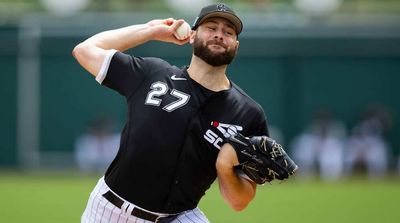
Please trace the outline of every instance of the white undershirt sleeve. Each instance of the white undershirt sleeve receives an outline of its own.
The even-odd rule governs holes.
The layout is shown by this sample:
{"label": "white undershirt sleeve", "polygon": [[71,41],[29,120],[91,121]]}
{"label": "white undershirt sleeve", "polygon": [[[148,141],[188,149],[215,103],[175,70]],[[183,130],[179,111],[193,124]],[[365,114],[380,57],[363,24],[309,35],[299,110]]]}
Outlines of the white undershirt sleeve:
{"label": "white undershirt sleeve", "polygon": [[100,70],[96,77],[96,81],[101,84],[104,80],[107,74],[108,69],[112,58],[113,56],[117,51],[118,50],[112,49],[110,51],[109,49],[105,57]]}

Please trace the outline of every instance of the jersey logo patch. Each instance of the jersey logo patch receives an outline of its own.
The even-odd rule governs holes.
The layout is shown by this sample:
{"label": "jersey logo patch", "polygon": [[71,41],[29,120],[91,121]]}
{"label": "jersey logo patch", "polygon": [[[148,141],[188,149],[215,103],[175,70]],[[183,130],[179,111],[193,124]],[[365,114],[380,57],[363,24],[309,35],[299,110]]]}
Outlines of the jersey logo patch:
{"label": "jersey logo patch", "polygon": [[188,80],[186,78],[178,77],[176,75],[172,75],[171,78],[173,80]]}
{"label": "jersey logo patch", "polygon": [[242,131],[244,127],[236,125],[228,124],[221,123],[217,121],[213,121],[212,120],[211,125],[215,127],[223,134],[225,138],[228,138],[234,135],[237,135],[238,131]]}
{"label": "jersey logo patch", "polygon": [[[229,124],[221,123],[217,121],[212,121],[210,125],[217,129],[222,133],[224,138],[228,138],[232,136],[237,134],[238,132],[243,130],[243,127],[241,126]],[[205,139],[215,147],[215,148],[220,149],[224,140],[216,133],[212,130],[208,129],[204,135],[204,139]]]}

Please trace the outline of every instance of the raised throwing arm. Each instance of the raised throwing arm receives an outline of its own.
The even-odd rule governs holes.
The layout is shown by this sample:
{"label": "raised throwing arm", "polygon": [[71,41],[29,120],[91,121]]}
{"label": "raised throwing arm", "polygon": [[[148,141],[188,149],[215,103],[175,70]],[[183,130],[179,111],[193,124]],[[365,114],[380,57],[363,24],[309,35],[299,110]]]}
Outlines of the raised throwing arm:
{"label": "raised throwing arm", "polygon": [[90,73],[95,76],[98,74],[104,59],[110,50],[124,51],[152,40],[174,43],[180,45],[185,44],[189,39],[179,40],[175,38],[174,33],[179,26],[185,21],[183,20],[177,20],[170,18],[166,19],[156,19],[143,24],[129,26],[113,30],[105,31],[97,34],[91,37],[79,44],[73,49],[72,54],[82,66]]}

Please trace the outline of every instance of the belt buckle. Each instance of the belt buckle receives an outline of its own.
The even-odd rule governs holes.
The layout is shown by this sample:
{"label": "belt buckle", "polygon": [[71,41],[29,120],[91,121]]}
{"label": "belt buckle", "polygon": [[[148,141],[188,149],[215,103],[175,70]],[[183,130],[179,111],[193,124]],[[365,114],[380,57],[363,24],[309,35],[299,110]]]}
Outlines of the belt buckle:
{"label": "belt buckle", "polygon": [[153,222],[158,223],[160,219],[162,219],[161,215],[160,217],[159,215],[155,220],[155,221]]}
{"label": "belt buckle", "polygon": [[176,215],[169,215],[167,216],[158,216],[155,220],[154,222],[157,223],[169,223],[173,221],[175,219]]}

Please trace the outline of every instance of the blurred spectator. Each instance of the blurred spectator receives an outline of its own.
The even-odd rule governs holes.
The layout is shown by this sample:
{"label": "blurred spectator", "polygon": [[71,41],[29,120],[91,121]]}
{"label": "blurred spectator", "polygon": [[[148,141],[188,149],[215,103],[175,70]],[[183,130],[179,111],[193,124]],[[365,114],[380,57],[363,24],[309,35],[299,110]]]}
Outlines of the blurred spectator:
{"label": "blurred spectator", "polygon": [[368,110],[357,124],[353,127],[347,146],[346,161],[346,170],[348,174],[352,174],[358,170],[366,170],[370,178],[383,177],[388,172],[388,145],[383,136],[385,131],[389,128],[391,121],[390,116],[381,108]]}
{"label": "blurred spectator", "polygon": [[319,173],[322,179],[329,181],[335,180],[342,176],[344,168],[343,159],[344,143],[346,135],[346,126],[340,121],[333,119],[331,114],[329,111],[321,109],[322,110],[317,111],[310,125],[298,136],[294,140],[291,145],[291,150],[293,153],[294,160],[299,164],[299,176],[309,177]]}
{"label": "blurred spectator", "polygon": [[88,131],[77,138],[75,145],[75,159],[79,168],[82,172],[91,173],[103,173],[117,154],[120,138],[120,134],[113,132],[112,123],[109,119],[102,118],[98,118],[93,121]]}

